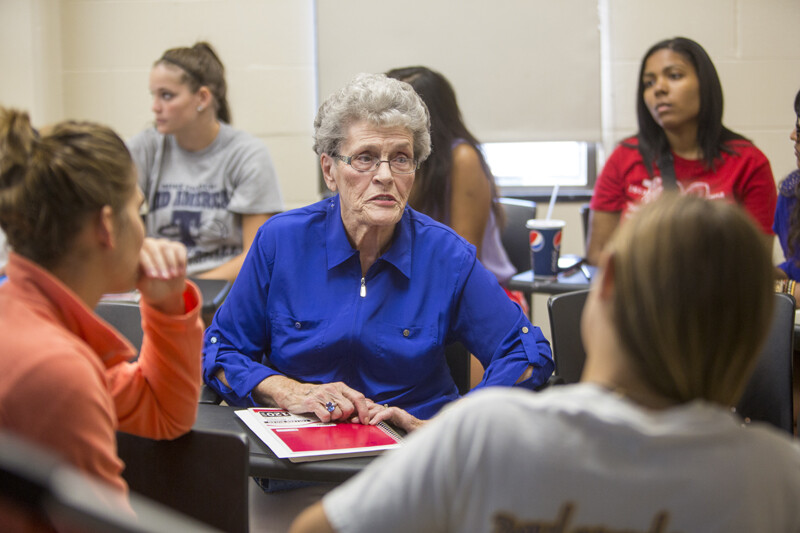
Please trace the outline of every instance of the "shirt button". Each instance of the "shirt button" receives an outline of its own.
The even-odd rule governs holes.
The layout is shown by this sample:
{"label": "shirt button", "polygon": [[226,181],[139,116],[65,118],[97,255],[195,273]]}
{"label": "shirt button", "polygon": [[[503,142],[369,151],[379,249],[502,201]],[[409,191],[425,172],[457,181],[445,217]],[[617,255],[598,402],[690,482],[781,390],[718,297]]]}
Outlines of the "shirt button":
{"label": "shirt button", "polygon": [[527,334],[529,330],[530,329],[526,326],[525,325],[522,329],[522,333],[525,334]]}
{"label": "shirt button", "polygon": [[217,342],[217,337],[213,336],[210,339],[210,341],[212,344]]}
{"label": "shirt button", "polygon": [[301,327],[302,327],[300,322],[295,322],[295,328],[297,329],[301,329]]}
{"label": "shirt button", "polygon": [[404,329],[403,331],[403,335],[404,337],[408,337],[410,333],[411,332],[407,329]]}

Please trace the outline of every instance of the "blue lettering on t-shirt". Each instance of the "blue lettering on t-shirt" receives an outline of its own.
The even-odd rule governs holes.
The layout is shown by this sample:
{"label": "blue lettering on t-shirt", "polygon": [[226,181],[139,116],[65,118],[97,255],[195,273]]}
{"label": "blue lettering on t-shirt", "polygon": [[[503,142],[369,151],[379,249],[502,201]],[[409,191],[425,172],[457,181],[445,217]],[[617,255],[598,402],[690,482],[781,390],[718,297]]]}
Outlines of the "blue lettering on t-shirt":
{"label": "blue lettering on t-shirt", "polygon": [[227,208],[229,201],[228,195],[226,190],[222,190],[214,192],[209,192],[205,191],[195,192],[183,190],[178,192],[175,199],[174,207],[189,207],[202,208],[223,209]]}
{"label": "blue lettering on t-shirt", "polygon": [[171,225],[158,228],[159,235],[172,240],[180,240],[183,244],[189,248],[195,247],[196,243],[195,239],[199,234],[202,212],[198,211],[181,211],[177,210],[172,213]]}
{"label": "blue lettering on t-shirt", "polygon": [[154,210],[166,207],[169,205],[171,199],[171,195],[170,191],[160,191],[155,194],[154,203],[153,210]]}

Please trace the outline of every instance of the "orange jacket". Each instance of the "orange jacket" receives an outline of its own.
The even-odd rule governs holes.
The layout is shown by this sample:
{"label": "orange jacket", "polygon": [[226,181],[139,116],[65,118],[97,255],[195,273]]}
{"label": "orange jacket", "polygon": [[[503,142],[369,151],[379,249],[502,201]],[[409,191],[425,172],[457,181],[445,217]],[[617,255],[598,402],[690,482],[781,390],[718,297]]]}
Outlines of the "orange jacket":
{"label": "orange jacket", "polygon": [[166,315],[142,303],[144,340],[138,361],[128,362],[136,355],[133,346],[84,304],[72,291],[51,274],[31,261],[12,253],[7,268],[8,280],[0,288],[0,430],[9,431],[35,442],[54,452],[70,463],[127,494],[127,486],[121,476],[124,465],[117,455],[115,431],[119,430],[156,439],[173,439],[190,430],[195,420],[201,382],[201,347],[202,343],[201,296],[196,286],[188,281],[184,296],[187,312],[179,317]]}

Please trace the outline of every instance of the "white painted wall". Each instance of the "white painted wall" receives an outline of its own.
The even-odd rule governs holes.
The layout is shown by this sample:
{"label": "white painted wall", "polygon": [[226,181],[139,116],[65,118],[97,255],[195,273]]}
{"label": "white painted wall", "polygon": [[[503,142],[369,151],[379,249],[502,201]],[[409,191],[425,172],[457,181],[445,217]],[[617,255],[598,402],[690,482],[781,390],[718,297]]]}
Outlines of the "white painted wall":
{"label": "white painted wall", "polygon": [[[399,15],[397,3],[368,0],[349,0],[345,2],[321,0],[318,4],[319,66],[319,92],[322,97],[340,88],[359,72],[383,72],[392,68],[421,65],[440,71],[454,86],[465,121],[481,142],[555,140],[600,141],[600,61],[597,0],[572,0],[556,2],[549,0],[461,0],[457,2],[422,0],[404,0],[402,12],[412,16]],[[361,25],[357,32],[351,29],[358,20]]]}

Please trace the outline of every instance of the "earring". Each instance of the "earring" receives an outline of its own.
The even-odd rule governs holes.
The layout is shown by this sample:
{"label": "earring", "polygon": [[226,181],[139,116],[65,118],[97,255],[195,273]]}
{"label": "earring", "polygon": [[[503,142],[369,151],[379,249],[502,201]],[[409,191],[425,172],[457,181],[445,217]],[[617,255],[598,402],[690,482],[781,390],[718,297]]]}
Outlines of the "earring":
{"label": "earring", "polygon": [[202,105],[196,108],[197,112],[202,112],[204,108],[203,107]]}

